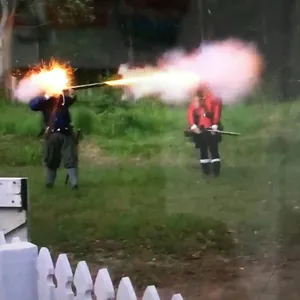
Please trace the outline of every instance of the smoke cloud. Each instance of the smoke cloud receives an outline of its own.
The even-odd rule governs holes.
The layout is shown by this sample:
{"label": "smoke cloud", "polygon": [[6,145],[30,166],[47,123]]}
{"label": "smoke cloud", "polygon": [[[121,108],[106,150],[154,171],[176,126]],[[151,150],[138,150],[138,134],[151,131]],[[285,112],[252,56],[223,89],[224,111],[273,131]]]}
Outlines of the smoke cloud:
{"label": "smoke cloud", "polygon": [[249,43],[234,39],[227,39],[227,40],[208,43],[202,45],[191,54],[188,54],[181,50],[174,50],[166,53],[161,57],[154,73],[150,77],[146,69],[143,76],[140,69],[127,69],[126,73],[124,67],[122,71],[123,79],[135,78],[144,76],[144,79],[140,80],[132,81],[127,87],[135,99],[153,94],[161,97],[162,101],[169,103],[181,103],[191,96],[199,86],[204,85],[211,90],[213,94],[226,104],[237,102],[249,94],[258,82],[262,71],[263,61],[261,56],[255,46]]}
{"label": "smoke cloud", "polygon": [[[105,82],[115,86],[124,85],[126,94],[131,94],[135,100],[145,96],[156,95],[161,98],[164,102],[172,104],[179,104],[186,101],[201,85],[206,86],[217,97],[225,104],[237,102],[250,93],[260,78],[264,61],[255,46],[249,43],[234,39],[228,39],[223,41],[216,41],[200,45],[201,46],[192,53],[187,53],[182,50],[173,50],[166,53],[160,58],[156,66],[146,66],[143,68],[129,68],[127,64],[121,65],[118,73],[124,78],[120,81]],[[50,67],[42,69],[36,73],[31,73],[21,80],[15,91],[14,95],[16,99],[22,102],[27,102],[34,97],[43,94],[51,95],[60,93],[72,83],[72,70],[54,62]]]}
{"label": "smoke cloud", "polygon": [[38,82],[34,76],[26,78],[25,78],[20,81],[15,91],[14,92],[14,98],[21,102],[27,103],[34,97],[41,95],[45,93],[45,90],[42,85]]}

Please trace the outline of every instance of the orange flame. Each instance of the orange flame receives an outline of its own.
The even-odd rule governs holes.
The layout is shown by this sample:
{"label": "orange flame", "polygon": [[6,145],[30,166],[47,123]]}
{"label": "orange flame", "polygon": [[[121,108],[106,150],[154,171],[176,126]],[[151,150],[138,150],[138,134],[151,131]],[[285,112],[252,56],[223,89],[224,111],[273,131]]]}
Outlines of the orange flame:
{"label": "orange flame", "polygon": [[62,64],[52,59],[49,64],[50,65],[43,64],[34,68],[28,72],[25,76],[25,78],[28,78],[32,83],[36,84],[40,88],[42,92],[49,96],[53,96],[61,94],[63,90],[67,88],[72,85],[73,79],[73,69],[65,64]]}
{"label": "orange flame", "polygon": [[177,71],[171,69],[159,70],[154,67],[147,66],[144,68],[138,68],[127,70],[124,75],[122,79],[106,81],[104,83],[111,86],[130,86],[136,84],[145,82],[146,83],[157,82],[162,81],[169,81],[174,83],[174,84],[186,81],[191,83],[192,85],[198,83],[199,81],[198,77],[194,74],[189,72]]}
{"label": "orange flame", "polygon": [[131,68],[126,68],[121,72],[122,79],[112,80],[104,82],[105,84],[113,86],[118,86],[129,85],[133,84],[137,82],[140,82],[144,80],[148,80],[154,76],[156,76],[159,74],[159,70],[156,68],[152,66],[146,66],[142,68],[141,67]]}

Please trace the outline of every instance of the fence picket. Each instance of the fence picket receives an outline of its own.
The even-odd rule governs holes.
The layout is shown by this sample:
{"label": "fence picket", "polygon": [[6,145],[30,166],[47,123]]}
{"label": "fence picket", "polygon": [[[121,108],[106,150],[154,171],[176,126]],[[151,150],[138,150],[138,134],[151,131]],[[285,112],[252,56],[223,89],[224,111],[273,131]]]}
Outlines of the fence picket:
{"label": "fence picket", "polygon": [[120,282],[117,292],[116,300],[137,300],[137,297],[135,293],[134,289],[130,280],[129,277],[123,277]]}
{"label": "fence picket", "polygon": [[143,296],[142,300],[160,300],[160,298],[157,290],[155,286],[151,285],[152,286],[148,286],[145,291]]}
{"label": "fence picket", "polygon": [[38,299],[41,300],[55,300],[55,289],[54,280],[53,282],[55,272],[54,270],[54,266],[49,250],[44,247],[40,249],[39,255],[37,261],[38,283]]}
{"label": "fence picket", "polygon": [[79,262],[75,271],[74,278],[74,284],[76,288],[76,295],[75,299],[78,300],[92,300],[93,284],[92,278],[88,267],[85,261],[80,261],[82,262]]}
{"label": "fence picket", "polygon": [[55,276],[57,281],[56,296],[56,300],[74,300],[74,294],[72,290],[73,276],[72,270],[68,259],[66,254],[60,254],[58,257],[55,268]]}
{"label": "fence picket", "polygon": [[23,242],[19,243],[8,243],[0,246],[0,300],[16,300],[20,299],[29,300],[38,300],[37,289],[37,277],[36,266],[38,255],[38,247],[35,245],[28,242]]}
{"label": "fence picket", "polygon": [[179,294],[174,294],[171,299],[172,300],[184,300],[181,294],[177,293]]}
{"label": "fence picket", "polygon": [[6,244],[6,241],[5,236],[3,231],[0,231],[0,245],[2,245]]}
{"label": "fence picket", "polygon": [[[30,251],[28,258],[33,258],[31,265],[36,271],[25,268],[22,271],[30,276],[24,277],[30,279],[24,287],[30,286],[28,293],[33,300],[101,300],[138,300],[135,291],[129,277],[123,277],[120,282],[116,292],[115,290],[110,275],[107,269],[103,268],[98,271],[94,285],[87,263],[84,261],[79,262],[75,270],[74,277],[68,258],[66,254],[60,254],[56,262],[55,267],[48,248],[42,247],[37,255],[37,246],[29,243],[21,242],[16,237],[12,242],[7,244],[3,232],[0,231],[0,245],[3,244],[2,251],[5,247],[6,254],[11,249],[11,254],[15,253],[16,249],[20,249],[24,253]],[[141,300],[161,300],[155,285],[151,285],[146,288]],[[180,293],[172,295],[171,300],[184,300]],[[2,259],[0,262],[0,268],[10,269],[9,265],[5,264],[6,260]],[[73,283],[76,289],[76,294],[75,296],[72,287]],[[0,300],[8,300],[5,296]],[[54,278],[56,279],[57,285],[55,287]],[[2,279],[6,282],[5,275]],[[95,297],[91,296],[94,292]],[[9,245],[12,243],[17,245]]]}
{"label": "fence picket", "polygon": [[94,289],[94,293],[96,297],[97,300],[103,300],[114,299],[115,297],[115,292],[113,284],[110,276],[107,269],[105,268],[104,268],[99,270],[95,281]]}
{"label": "fence picket", "polygon": [[11,243],[20,243],[21,241],[22,240],[18,237],[13,237],[11,241]]}

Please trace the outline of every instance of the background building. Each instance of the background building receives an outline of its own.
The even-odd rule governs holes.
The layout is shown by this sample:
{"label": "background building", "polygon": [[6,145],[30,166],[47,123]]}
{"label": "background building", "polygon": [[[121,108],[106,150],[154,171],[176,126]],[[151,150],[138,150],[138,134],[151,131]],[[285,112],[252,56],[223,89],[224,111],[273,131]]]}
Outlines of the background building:
{"label": "background building", "polygon": [[299,65],[299,24],[300,4],[294,0],[287,1],[283,0],[232,0],[228,1],[216,0],[115,0],[80,0],[85,2],[90,1],[92,9],[84,9],[79,13],[65,12],[66,2],[72,0],[10,0],[11,10],[15,9],[9,24],[13,25],[12,38],[12,46],[9,50],[11,60],[6,57],[4,70],[9,71],[11,67],[21,69],[53,57],[69,61],[74,68],[78,68],[77,75],[83,72],[90,74],[96,74],[104,70],[115,70],[120,64],[128,61],[139,64],[155,61],[158,56],[165,51],[177,47],[183,47],[187,49],[192,49],[198,46],[202,39],[213,39],[234,36],[255,42],[263,52],[266,64],[265,82],[272,87],[272,91],[283,95],[283,99],[299,95]]}

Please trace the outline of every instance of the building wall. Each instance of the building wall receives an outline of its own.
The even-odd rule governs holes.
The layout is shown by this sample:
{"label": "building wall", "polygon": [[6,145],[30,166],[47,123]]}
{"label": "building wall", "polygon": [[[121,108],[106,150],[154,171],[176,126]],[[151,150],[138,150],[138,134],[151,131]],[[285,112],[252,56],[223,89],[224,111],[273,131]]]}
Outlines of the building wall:
{"label": "building wall", "polygon": [[[52,23],[51,27],[45,28],[38,41],[40,28],[17,26],[14,31],[12,57],[12,68],[19,68],[38,63],[43,58],[55,57],[70,62],[75,68],[117,68],[120,64],[132,60],[137,63],[153,62],[165,51],[178,46],[186,47],[197,46],[200,42],[200,28],[199,15],[197,9],[197,0],[185,1],[177,1],[176,5],[171,1],[163,1],[125,0],[117,3],[104,1],[98,4],[96,8],[97,14],[95,24],[88,26],[70,27]],[[24,37],[31,38],[31,41],[24,42]],[[41,7],[39,6],[40,15],[44,18]],[[41,36],[45,38],[41,42]],[[22,41],[19,36],[23,37]]]}
{"label": "building wall", "polygon": [[35,65],[39,60],[39,46],[38,42],[34,41],[26,43],[25,43],[21,41],[17,38],[17,34],[20,32],[24,32],[24,28],[15,28],[13,34],[12,40],[11,55],[11,62],[12,68],[20,68],[27,67],[30,65]]}

